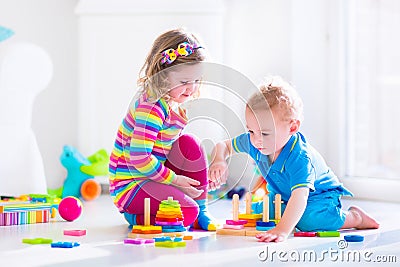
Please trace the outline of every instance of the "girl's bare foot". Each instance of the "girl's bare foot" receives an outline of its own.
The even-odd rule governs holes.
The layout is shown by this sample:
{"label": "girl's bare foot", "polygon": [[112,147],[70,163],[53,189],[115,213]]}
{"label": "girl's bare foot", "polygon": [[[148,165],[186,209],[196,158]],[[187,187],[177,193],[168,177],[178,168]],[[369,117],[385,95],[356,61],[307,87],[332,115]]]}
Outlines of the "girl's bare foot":
{"label": "girl's bare foot", "polygon": [[374,219],[368,215],[365,211],[360,208],[355,206],[351,206],[348,210],[349,210],[349,214],[353,215],[356,220],[360,222],[358,224],[354,226],[354,228],[359,229],[378,229],[379,227],[379,223]]}

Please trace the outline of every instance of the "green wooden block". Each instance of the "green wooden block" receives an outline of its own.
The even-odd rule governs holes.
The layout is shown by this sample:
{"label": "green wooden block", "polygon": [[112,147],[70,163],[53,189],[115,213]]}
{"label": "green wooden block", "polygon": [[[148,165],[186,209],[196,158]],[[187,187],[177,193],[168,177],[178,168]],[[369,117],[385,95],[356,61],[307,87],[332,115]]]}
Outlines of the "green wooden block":
{"label": "green wooden block", "polygon": [[316,236],[317,235],[319,237],[340,237],[340,232],[336,231],[325,231],[321,232],[317,232]]}

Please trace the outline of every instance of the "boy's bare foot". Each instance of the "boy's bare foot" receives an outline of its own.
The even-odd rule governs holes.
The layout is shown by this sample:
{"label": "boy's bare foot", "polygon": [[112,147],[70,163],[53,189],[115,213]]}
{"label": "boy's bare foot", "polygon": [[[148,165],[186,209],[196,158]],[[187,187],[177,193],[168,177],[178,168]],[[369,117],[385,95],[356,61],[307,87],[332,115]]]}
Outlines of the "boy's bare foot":
{"label": "boy's bare foot", "polygon": [[351,212],[352,214],[356,219],[358,217],[360,221],[360,223],[356,226],[354,227],[357,229],[378,229],[379,227],[379,223],[374,219],[368,215],[365,211],[360,208],[356,206],[352,206],[348,209],[350,214]]}

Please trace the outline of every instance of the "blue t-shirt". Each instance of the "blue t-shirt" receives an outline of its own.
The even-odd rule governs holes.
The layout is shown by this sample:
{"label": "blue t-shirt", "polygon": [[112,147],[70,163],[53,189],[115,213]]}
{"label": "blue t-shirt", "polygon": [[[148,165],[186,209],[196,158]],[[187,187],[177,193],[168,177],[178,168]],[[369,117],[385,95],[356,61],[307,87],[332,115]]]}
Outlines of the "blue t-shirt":
{"label": "blue t-shirt", "polygon": [[263,154],[250,143],[250,133],[244,133],[232,139],[232,147],[237,152],[242,152],[246,153],[254,160],[262,175],[266,179],[268,186],[268,190],[274,193],[281,194],[283,200],[287,202],[293,190],[300,187],[308,187],[310,191],[309,199],[327,191],[335,191],[342,195],[353,195],[339,181],[337,177],[327,165],[325,161],[319,153],[309,144],[301,133],[298,132],[291,137],[282,150],[275,162],[272,165],[268,156]]}

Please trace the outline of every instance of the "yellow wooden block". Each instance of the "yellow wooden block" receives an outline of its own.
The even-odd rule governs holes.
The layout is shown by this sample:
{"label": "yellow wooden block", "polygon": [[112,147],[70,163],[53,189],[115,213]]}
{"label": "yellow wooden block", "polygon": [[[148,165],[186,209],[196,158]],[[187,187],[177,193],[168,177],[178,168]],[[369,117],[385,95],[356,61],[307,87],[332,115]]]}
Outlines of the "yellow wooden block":
{"label": "yellow wooden block", "polygon": [[169,211],[163,210],[159,210],[158,209],[157,214],[164,214],[168,215],[175,214],[182,214],[181,210],[177,209],[179,210],[167,210]]}
{"label": "yellow wooden block", "polygon": [[221,228],[223,229],[216,229],[216,234],[222,235],[226,235],[241,236],[245,236],[245,231],[247,230],[243,229],[238,230],[230,229],[225,229]]}
{"label": "yellow wooden block", "polygon": [[162,207],[158,210],[160,211],[171,212],[181,212],[181,208],[179,207]]}
{"label": "yellow wooden block", "polygon": [[257,220],[258,219],[262,219],[262,214],[239,214],[239,219],[250,220],[248,219],[253,219]]}
{"label": "yellow wooden block", "polygon": [[186,242],[182,241],[178,242],[168,241],[164,241],[162,242],[155,242],[155,246],[158,247],[166,247],[171,248],[180,247],[184,247],[186,246]]}
{"label": "yellow wooden block", "polygon": [[146,234],[157,234],[162,232],[162,227],[160,226],[151,226],[153,225],[148,226],[138,225],[134,225],[131,232],[133,233]]}
{"label": "yellow wooden block", "polygon": [[134,225],[132,228],[132,230],[138,230],[147,231],[158,230],[162,230],[162,227],[161,226],[157,226],[149,225],[151,226],[138,225]]}

